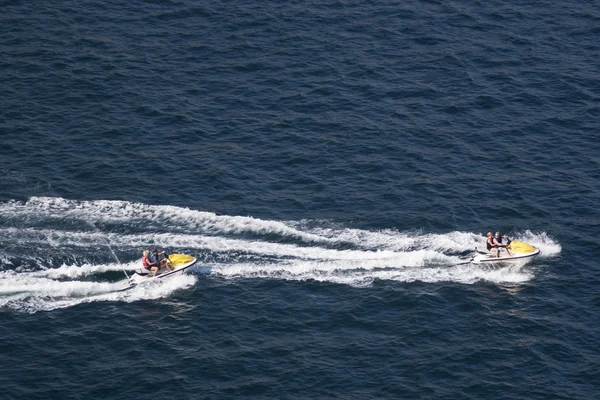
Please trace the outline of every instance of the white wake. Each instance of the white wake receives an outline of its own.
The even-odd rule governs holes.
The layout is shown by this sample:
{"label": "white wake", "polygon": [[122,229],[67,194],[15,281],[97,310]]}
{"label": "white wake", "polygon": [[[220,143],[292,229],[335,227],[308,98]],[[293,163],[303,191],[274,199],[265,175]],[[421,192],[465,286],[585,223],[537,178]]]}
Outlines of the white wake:
{"label": "white wake", "polygon": [[[226,279],[282,279],[300,281],[312,280],[364,287],[378,281],[443,283],[448,282],[471,284],[482,281],[517,284],[533,280],[536,274],[523,262],[497,267],[475,264],[462,264],[467,253],[485,242],[484,234],[458,231],[438,234],[417,231],[371,230],[336,226],[325,221],[269,221],[250,217],[226,216],[179,207],[150,205],[120,201],[76,201],[59,198],[35,197],[26,202],[12,201],[0,204],[0,217],[7,221],[0,234],[0,307],[32,312],[66,307],[92,301],[133,301],[166,297],[176,290],[191,287],[198,279],[194,272],[168,279],[159,284],[118,293],[125,283],[123,271],[130,272],[140,266],[141,250],[155,247],[195,255],[210,275]],[[545,233],[512,232],[512,238],[530,243],[542,250],[539,259],[555,257],[561,252],[561,245]]]}

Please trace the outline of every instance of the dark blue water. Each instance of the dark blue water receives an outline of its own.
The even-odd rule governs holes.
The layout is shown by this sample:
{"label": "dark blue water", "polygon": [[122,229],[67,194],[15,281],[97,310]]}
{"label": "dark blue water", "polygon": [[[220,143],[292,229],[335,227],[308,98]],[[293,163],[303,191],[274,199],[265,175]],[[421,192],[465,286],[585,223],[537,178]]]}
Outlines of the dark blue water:
{"label": "dark blue water", "polygon": [[[227,399],[256,398],[591,399],[599,396],[600,214],[600,6],[595,2],[461,2],[457,1],[359,2],[250,2],[234,1],[130,1],[0,2],[0,216],[0,358],[2,399]],[[120,293],[126,274],[140,265],[141,250],[154,247],[193,255],[201,261],[185,275]],[[497,265],[460,264],[491,229],[538,246],[542,254],[532,261]]]}

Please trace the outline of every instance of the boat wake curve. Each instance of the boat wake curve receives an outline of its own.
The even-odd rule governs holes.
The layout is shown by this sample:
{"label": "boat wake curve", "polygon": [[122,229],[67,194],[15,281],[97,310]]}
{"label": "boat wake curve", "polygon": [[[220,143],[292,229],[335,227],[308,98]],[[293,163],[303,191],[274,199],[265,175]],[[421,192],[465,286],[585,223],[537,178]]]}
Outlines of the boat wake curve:
{"label": "boat wake curve", "polygon": [[[5,223],[0,231],[0,307],[32,311],[59,308],[88,301],[131,301],[167,296],[175,290],[193,285],[200,265],[212,276],[227,279],[279,279],[297,281],[311,280],[363,287],[378,281],[415,282],[452,282],[468,284],[484,281],[499,283],[523,283],[535,278],[535,270],[522,263],[492,268],[486,265],[465,264],[464,257],[485,240],[481,233],[456,231],[443,234],[414,231],[406,232],[390,229],[374,231],[336,225],[327,221],[268,221],[247,217],[224,216],[172,206],[154,206],[118,201],[75,201],[58,198],[33,198],[26,202],[0,203],[0,217]],[[139,266],[141,250],[157,247],[198,257],[198,264],[188,274],[169,278],[167,283],[116,294],[125,277],[122,271],[132,271]],[[541,250],[540,260],[560,254],[560,244],[544,233],[512,232],[512,237],[532,244]]]}

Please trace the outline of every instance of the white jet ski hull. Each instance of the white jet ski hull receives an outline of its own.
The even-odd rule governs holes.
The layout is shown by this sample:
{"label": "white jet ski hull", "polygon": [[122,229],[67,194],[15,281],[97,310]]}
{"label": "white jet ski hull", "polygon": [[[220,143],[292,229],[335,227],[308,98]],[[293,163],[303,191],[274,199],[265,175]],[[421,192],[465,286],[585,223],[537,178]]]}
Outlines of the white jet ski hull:
{"label": "white jet ski hull", "polygon": [[497,257],[493,254],[487,251],[477,250],[478,254],[473,257],[472,262],[475,263],[480,263],[501,262],[521,260],[536,257],[540,252],[539,248],[534,251],[530,252],[521,254],[521,253],[510,256],[503,250],[501,252],[501,256]]}

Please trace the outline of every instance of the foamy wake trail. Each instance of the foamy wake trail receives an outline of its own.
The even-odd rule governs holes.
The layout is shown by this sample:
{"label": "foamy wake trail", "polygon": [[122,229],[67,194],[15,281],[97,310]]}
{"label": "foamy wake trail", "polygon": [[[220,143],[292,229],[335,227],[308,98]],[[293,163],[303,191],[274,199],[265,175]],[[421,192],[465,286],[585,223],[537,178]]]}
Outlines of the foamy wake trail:
{"label": "foamy wake trail", "polygon": [[[179,236],[183,233],[204,234],[212,236],[245,234],[274,235],[298,239],[309,244],[313,243],[318,246],[345,243],[352,243],[362,249],[400,251],[426,249],[442,252],[471,250],[485,242],[483,235],[469,232],[452,232],[444,234],[425,234],[418,232],[402,232],[391,230],[370,231],[350,228],[321,227],[309,228],[306,221],[292,222],[284,222],[237,216],[226,216],[174,206],[149,205],[124,201],[97,200],[93,201],[78,201],[52,197],[33,197],[26,202],[10,201],[6,203],[0,203],[0,215],[21,220],[26,216],[32,219],[51,218],[81,221],[93,226],[97,223],[119,223],[125,226],[139,224],[143,226],[170,228],[176,232],[172,236],[179,237],[179,241],[173,238],[161,242],[165,237],[155,236],[156,243],[177,246],[187,246],[186,238]],[[91,243],[98,243],[99,237],[105,237],[104,245],[113,243],[117,245],[129,241],[130,245],[143,245],[151,235],[143,237],[121,237],[99,232],[77,232],[69,243],[76,246]],[[543,234],[535,234],[528,231],[512,238],[527,241],[537,246],[545,253],[549,249],[551,254],[561,251],[559,245]],[[41,234],[36,240],[50,242],[57,246],[64,245],[65,238],[58,232],[49,232],[32,231],[32,235]],[[10,228],[4,233],[11,234]]]}
{"label": "foamy wake trail", "polygon": [[114,271],[132,271],[140,267],[139,261],[134,261],[126,264],[114,264],[96,265],[84,264],[79,266],[77,265],[63,265],[58,268],[51,268],[33,272],[23,273],[27,276],[38,277],[43,277],[52,279],[69,278],[75,278],[100,274],[105,272]]}
{"label": "foamy wake trail", "polygon": [[47,278],[10,273],[2,273],[0,277],[0,308],[6,308],[33,313],[39,311],[46,311],[68,307],[83,303],[110,301],[118,301],[131,302],[169,297],[175,290],[191,287],[196,283],[196,277],[192,275],[178,275],[168,279],[137,286],[127,291],[118,291],[129,286],[125,280],[112,283],[105,282],[61,281]]}
{"label": "foamy wake trail", "polygon": [[[212,236],[166,233],[154,234],[125,235],[110,233],[105,234],[94,232],[71,232],[45,229],[41,230],[25,229],[18,232],[13,228],[8,229],[0,229],[0,235],[6,238],[12,235],[18,235],[22,239],[27,236],[27,244],[47,245],[53,248],[58,248],[65,246],[87,248],[95,252],[98,245],[104,242],[112,243],[116,246],[141,249],[155,247],[170,249],[175,252],[179,249],[195,249],[199,251],[227,253],[237,252],[278,257],[293,257],[309,259],[321,259],[360,260],[397,258],[406,252],[399,248],[395,250],[386,249],[358,250],[340,250],[314,246],[310,247],[254,240],[236,239]],[[120,265],[112,264],[95,266],[87,264],[80,266],[64,266],[55,272],[74,277],[86,273],[92,273],[123,269]],[[127,264],[125,269],[135,265],[138,261]],[[438,250],[436,254],[443,256]],[[428,247],[423,245],[424,251]]]}
{"label": "foamy wake trail", "polygon": [[[210,274],[226,279],[252,278],[323,281],[356,286],[368,286],[375,281],[422,282],[453,282],[470,284],[481,281],[500,283],[521,283],[535,278],[526,262],[494,267],[474,264],[458,265],[467,261],[460,257],[485,244],[483,233],[463,232],[458,231],[440,234],[388,229],[374,231],[336,226],[326,221],[273,221],[237,216],[224,216],[172,206],[157,206],[121,201],[73,201],[60,198],[34,197],[28,201],[0,203],[0,215],[7,223],[0,231],[0,277],[0,307],[31,311],[48,310],[93,301],[130,301],[165,297],[177,289],[192,286],[196,280],[193,272],[163,280],[157,285],[141,285],[129,291],[117,292],[126,282],[101,282],[107,279],[117,280],[115,272],[125,271],[130,272],[139,267],[142,249],[157,247],[193,255],[199,258],[199,265],[208,269]],[[555,257],[561,252],[561,245],[545,233],[513,232],[512,239],[530,243],[541,250],[540,259]],[[116,262],[118,255],[127,262]]]}
{"label": "foamy wake trail", "polygon": [[[371,248],[385,248],[378,251],[366,250],[346,253],[347,257],[317,257],[313,260],[307,259],[281,259],[275,263],[236,263],[211,265],[211,273],[229,278],[264,278],[325,281],[358,286],[370,285],[374,280],[390,280],[404,282],[452,282],[471,284],[481,281],[487,281],[497,283],[520,283],[529,281],[534,278],[533,272],[526,268],[528,261],[513,262],[499,266],[471,264],[464,264],[466,260],[444,252],[454,253],[481,247],[486,240],[482,234],[454,232],[444,235],[409,233],[390,231],[373,232],[350,229],[319,229],[319,234],[323,234],[333,239],[366,244]],[[534,244],[541,250],[542,258],[549,258],[561,253],[560,245],[545,233],[537,234],[528,231],[513,235],[513,240],[519,240]],[[405,251],[411,248],[419,250]],[[381,253],[381,257],[373,256]],[[315,256],[320,252],[314,251]]]}
{"label": "foamy wake trail", "polygon": [[377,231],[369,231],[347,228],[343,229],[321,228],[311,229],[310,232],[316,235],[326,237],[333,241],[351,243],[370,249],[401,251],[411,249],[428,249],[443,252],[451,251],[458,252],[474,249],[476,246],[481,244],[482,236],[473,233],[463,232],[452,232],[445,234],[425,234],[418,232],[401,232],[394,230],[388,229]]}
{"label": "foamy wake trail", "polygon": [[24,203],[13,201],[0,204],[0,214],[13,217],[28,216],[81,220],[93,224],[100,222],[129,223],[139,222],[184,229],[188,231],[199,231],[214,234],[238,234],[245,233],[268,234],[276,234],[286,237],[292,237],[308,242],[330,242],[328,238],[298,230],[281,222],[264,220],[251,217],[233,216],[222,216],[212,213],[193,210],[187,208],[164,205],[157,206],[121,201],[98,200],[94,201],[78,201],[52,197],[33,197]]}
{"label": "foamy wake trail", "polygon": [[269,278],[304,281],[309,280],[346,284],[353,286],[368,286],[376,280],[382,280],[406,282],[418,281],[431,283],[442,282],[454,282],[466,284],[471,284],[481,281],[487,281],[497,283],[519,283],[528,281],[533,278],[533,273],[523,269],[524,262],[510,265],[499,268],[476,264],[465,264],[435,267],[406,266],[407,262],[403,260],[395,263],[385,262],[331,262],[319,263],[303,261],[297,262],[290,261],[279,263],[275,265],[236,264],[216,266],[212,267],[211,273],[229,278]]}

